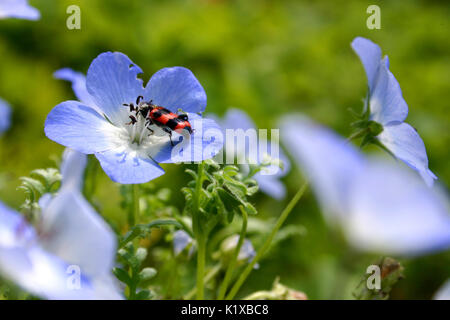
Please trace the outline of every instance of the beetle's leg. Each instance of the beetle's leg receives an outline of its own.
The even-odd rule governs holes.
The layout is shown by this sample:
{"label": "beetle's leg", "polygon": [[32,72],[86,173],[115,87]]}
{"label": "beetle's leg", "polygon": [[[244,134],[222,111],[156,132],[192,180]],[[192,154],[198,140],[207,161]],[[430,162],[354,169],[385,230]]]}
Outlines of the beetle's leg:
{"label": "beetle's leg", "polygon": [[172,140],[172,133],[170,130],[169,137],[171,144],[171,145],[173,148],[174,144]]}
{"label": "beetle's leg", "polygon": [[133,105],[135,104],[132,103],[128,104],[122,104],[125,106],[129,106],[129,111],[131,112],[137,110],[137,108]]}
{"label": "beetle's leg", "polygon": [[174,144],[172,140],[172,131],[170,129],[164,128],[163,127],[163,131],[167,133],[168,133],[170,141],[172,146],[174,146]]}
{"label": "beetle's leg", "polygon": [[139,95],[136,100],[136,105],[139,105],[140,101],[144,98],[143,97],[142,95]]}
{"label": "beetle's leg", "polygon": [[146,118],[146,120],[145,125],[148,126],[152,125],[153,123],[153,122],[151,118]]}
{"label": "beetle's leg", "polygon": [[131,115],[128,117],[132,120],[129,122],[125,124],[127,125],[134,125],[137,121],[137,119],[132,115]]}

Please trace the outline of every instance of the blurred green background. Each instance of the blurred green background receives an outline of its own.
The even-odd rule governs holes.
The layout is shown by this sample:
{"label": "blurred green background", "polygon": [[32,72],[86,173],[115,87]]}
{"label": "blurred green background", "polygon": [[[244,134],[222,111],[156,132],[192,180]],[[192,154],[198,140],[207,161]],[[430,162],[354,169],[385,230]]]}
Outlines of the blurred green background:
{"label": "blurred green background", "polygon": [[[450,181],[449,152],[450,51],[449,4],[444,1],[279,1],[171,0],[159,1],[83,0],[30,0],[30,4],[39,9],[43,17],[37,22],[12,19],[0,20],[0,96],[13,106],[13,127],[0,138],[1,200],[16,208],[24,201],[24,194],[16,189],[20,183],[18,178],[37,168],[53,166],[52,157],[60,155],[64,148],[46,138],[43,131],[45,117],[56,104],[74,98],[70,85],[52,77],[54,71],[65,66],[85,73],[93,59],[103,51],[119,51],[125,53],[144,70],[144,81],[160,68],[177,65],[191,69],[204,87],[208,97],[207,111],[222,115],[231,106],[246,110],[261,128],[273,128],[282,114],[294,111],[302,112],[346,135],[350,133],[350,123],[353,119],[347,108],[360,110],[366,89],[366,80],[362,65],[349,46],[355,36],[368,37],[380,45],[384,53],[389,55],[392,71],[399,82],[410,109],[408,120],[419,132],[427,147],[431,170],[435,172],[444,186]],[[289,218],[288,224],[306,227],[307,234],[287,239],[261,262],[261,268],[253,273],[239,295],[243,296],[256,290],[269,289],[276,276],[280,276],[282,283],[304,292],[312,299],[351,298],[351,293],[366,268],[376,257],[357,253],[349,249],[339,235],[326,227],[313,195],[309,192]],[[406,278],[397,285],[391,296],[395,299],[429,298],[450,274],[450,254],[444,253],[410,260],[403,260]],[[100,185],[94,197],[101,206],[101,212],[112,224],[121,227],[127,218],[118,205],[121,198],[117,186],[102,172]],[[301,174],[295,167],[284,180],[289,190],[287,200],[277,202],[259,193],[253,200],[264,220],[277,216],[298,188]],[[151,183],[157,188],[170,188],[172,204],[181,209],[185,200],[179,190],[188,180],[182,166],[165,165],[166,174]],[[66,25],[66,7],[75,3],[81,7],[81,30],[67,30]],[[381,6],[381,30],[369,30],[366,26],[366,9],[371,3]],[[161,240],[161,246],[169,246],[168,241]],[[194,283],[189,278],[186,287]]]}

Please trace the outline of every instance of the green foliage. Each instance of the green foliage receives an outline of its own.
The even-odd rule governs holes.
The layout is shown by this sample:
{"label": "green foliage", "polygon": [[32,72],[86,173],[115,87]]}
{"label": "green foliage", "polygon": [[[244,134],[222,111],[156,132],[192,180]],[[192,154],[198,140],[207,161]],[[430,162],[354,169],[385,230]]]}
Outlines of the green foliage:
{"label": "green foliage", "polygon": [[36,202],[42,195],[46,193],[50,193],[54,192],[56,186],[61,180],[61,176],[58,170],[54,168],[49,168],[45,169],[38,169],[34,170],[30,173],[30,177],[21,177],[20,179],[22,183],[17,189],[25,192],[28,199],[32,202]]}
{"label": "green foliage", "polygon": [[123,267],[117,267],[113,269],[113,272],[120,281],[127,285],[128,299],[133,300],[144,300],[151,299],[155,294],[154,292],[148,289],[139,289],[139,287],[143,285],[156,276],[157,272],[155,269],[147,267],[141,268],[142,265],[147,257],[147,249],[140,247],[137,248],[130,242],[118,251],[119,262],[123,263]]}
{"label": "green foliage", "polygon": [[[220,166],[212,160],[205,161],[204,182],[200,190],[200,209],[202,217],[205,221],[210,231],[214,227],[220,222],[226,224],[232,223],[235,214],[239,211],[239,206],[243,207],[249,215],[256,215],[257,211],[253,204],[249,201],[248,197],[252,196],[257,190],[257,185],[255,180],[241,174],[236,166],[230,165]],[[182,190],[186,200],[185,213],[191,213],[194,206],[194,195],[196,191],[196,184],[199,178],[197,173],[189,168],[185,171],[194,179]]]}
{"label": "green foliage", "polygon": [[48,168],[46,169],[36,169],[31,172],[29,177],[20,177],[21,185],[17,189],[25,192],[26,198],[20,208],[25,215],[32,221],[36,220],[36,215],[40,208],[38,202],[41,196],[47,193],[51,194],[55,192],[60,184],[61,180],[61,176],[58,170],[54,168]]}
{"label": "green foliage", "polygon": [[[147,224],[139,224],[132,227],[121,239],[119,243],[119,249],[124,247],[135,239],[138,238],[143,238],[147,237],[150,233],[152,228],[159,228],[165,226],[174,226],[180,229],[182,229],[184,226],[179,222],[175,220],[171,220],[167,219],[168,220],[155,220]],[[191,232],[188,228],[186,231]]]}

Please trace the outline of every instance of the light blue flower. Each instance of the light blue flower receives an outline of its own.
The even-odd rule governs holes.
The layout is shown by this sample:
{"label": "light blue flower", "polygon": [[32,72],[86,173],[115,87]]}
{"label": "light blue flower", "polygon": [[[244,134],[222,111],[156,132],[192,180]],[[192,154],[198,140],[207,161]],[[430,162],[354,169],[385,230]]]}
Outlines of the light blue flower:
{"label": "light blue flower", "polygon": [[441,194],[437,187],[429,188],[411,171],[394,162],[387,162],[377,159],[367,159],[347,142],[330,131],[302,117],[292,115],[282,120],[281,138],[308,178],[329,222],[334,225],[340,225],[351,244],[360,249],[385,253],[407,255],[421,254],[436,250],[444,250],[450,248],[450,217],[447,198]]}
{"label": "light blue flower", "polygon": [[[238,259],[238,261],[242,261],[246,260],[249,263],[255,258],[256,254],[256,252],[250,240],[246,239],[245,238],[242,246],[239,252]],[[255,268],[257,268],[260,266],[256,263]],[[240,240],[236,237],[236,241]],[[237,246],[237,241],[236,244]]]}
{"label": "light blue flower", "polygon": [[28,4],[28,0],[0,0],[0,19],[7,18],[16,18],[32,20],[38,20],[40,17],[40,12],[36,9]]}
{"label": "light blue flower", "polygon": [[[238,262],[244,262],[249,263],[253,260],[257,253],[256,252],[253,246],[251,241],[248,239],[244,239],[244,240],[240,249],[237,259]],[[238,235],[234,235],[225,239],[224,241],[222,250],[227,251],[234,251],[236,247],[238,244],[240,236]],[[255,264],[254,269],[258,269],[259,267],[259,263]]]}
{"label": "light blue flower", "polygon": [[[193,239],[191,237],[186,231],[182,230],[177,230],[174,234],[173,243],[173,247],[175,256],[179,255],[180,253],[192,243],[193,243]],[[192,247],[189,253],[189,256],[192,252],[194,248]]]}
{"label": "light blue flower", "polygon": [[[95,154],[104,170],[113,181],[126,184],[147,182],[164,174],[164,170],[157,163],[195,162],[211,158],[221,150],[223,143],[220,128],[213,120],[203,118],[199,115],[206,109],[206,95],[202,87],[190,70],[181,67],[165,68],[154,74],[144,89],[142,80],[137,77],[143,71],[124,54],[107,52],[99,55],[92,63],[87,74],[85,86],[81,85],[83,78],[67,69],[56,73],[56,77],[68,79],[73,82],[74,91],[81,102],[67,101],[58,105],[49,113],[45,125],[45,134],[51,139],[61,144],[86,154]],[[130,109],[122,104],[134,103],[141,95],[146,100],[175,112],[180,109],[187,113],[194,132],[191,136],[173,133],[174,146],[171,145],[168,134],[151,124],[151,127],[156,133],[150,134],[143,117],[138,115],[136,124],[130,125]],[[88,94],[83,90],[86,86]]]}
{"label": "light blue flower", "polygon": [[[37,296],[48,299],[122,299],[111,272],[116,254],[116,237],[110,228],[83,197],[80,192],[79,185],[86,161],[85,156],[71,150],[66,150],[61,170],[63,176],[62,185],[57,195],[53,197],[47,195],[41,198],[40,204],[42,209],[41,216],[36,228],[32,227],[20,214],[0,203],[0,273],[27,291]],[[78,270],[80,278],[76,279]]]}
{"label": "light blue flower", "polygon": [[[264,153],[266,153],[274,158],[278,158],[283,164],[282,169],[278,166],[274,164],[262,169],[262,171],[255,174],[253,177],[258,183],[260,190],[270,196],[276,199],[283,199],[286,194],[286,189],[284,185],[280,180],[283,177],[290,171],[290,162],[283,152],[280,146],[277,155],[272,153],[272,142],[263,140],[258,140],[258,146],[262,148],[262,149],[257,151],[257,157],[256,162],[261,164],[264,160]],[[245,111],[238,109],[232,108],[227,111],[222,120],[218,119],[216,120],[222,128],[224,133],[224,137],[226,137],[226,130],[230,129],[234,130],[241,129],[245,131],[254,129],[257,135],[258,132],[255,124]],[[250,153],[248,144],[243,145],[237,144],[235,147],[241,150],[236,150],[237,158],[244,157]],[[247,164],[242,164],[243,170],[245,173],[249,169]],[[267,149],[263,150],[262,143],[266,143]],[[248,139],[247,143],[250,143],[250,139]]]}
{"label": "light blue flower", "polygon": [[428,160],[424,143],[414,128],[408,124],[404,122],[408,113],[408,107],[403,97],[399,84],[389,69],[389,61],[386,55],[383,59],[380,47],[368,39],[358,37],[353,40],[351,45],[361,60],[367,75],[369,90],[368,99],[365,106],[369,108],[369,120],[374,121],[382,126],[382,131],[375,136],[381,144],[391,152],[396,157],[418,172],[430,187],[437,178],[428,168]]}
{"label": "light blue flower", "polygon": [[434,300],[450,300],[450,279],[447,279],[445,283],[440,287],[433,297]]}
{"label": "light blue flower", "polygon": [[11,109],[9,104],[5,101],[1,99],[0,100],[0,135],[7,130],[8,130],[11,124]]}

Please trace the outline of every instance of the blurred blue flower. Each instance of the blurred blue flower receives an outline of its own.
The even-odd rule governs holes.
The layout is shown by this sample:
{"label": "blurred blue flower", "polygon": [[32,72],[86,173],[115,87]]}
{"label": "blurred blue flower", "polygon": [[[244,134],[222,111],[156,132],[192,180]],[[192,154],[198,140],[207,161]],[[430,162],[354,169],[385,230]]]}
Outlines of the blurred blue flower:
{"label": "blurred blue flower", "polygon": [[[75,93],[82,102],[68,101],[59,104],[49,113],[45,125],[45,134],[51,139],[61,144],[86,154],[94,154],[98,158],[103,169],[113,181],[126,184],[147,182],[164,174],[164,170],[157,163],[195,162],[211,158],[222,149],[223,142],[220,128],[213,120],[202,118],[200,114],[206,109],[206,95],[202,87],[190,70],[181,67],[165,68],[154,74],[144,89],[142,80],[137,77],[143,71],[124,54],[107,52],[99,55],[92,63],[87,73],[86,84],[82,85],[83,78],[69,69],[59,70],[55,76],[72,81]],[[172,146],[167,134],[153,125],[154,134],[150,134],[141,115],[137,116],[138,122],[134,125],[129,125],[129,109],[122,104],[134,103],[139,96],[143,96],[144,101],[151,101],[176,113],[180,109],[187,113],[194,132],[191,136],[183,136],[173,132],[174,147]],[[85,86],[89,95],[84,90]]]}
{"label": "blurred blue flower", "polygon": [[16,18],[32,20],[38,20],[40,17],[40,12],[36,9],[28,4],[28,0],[0,0],[0,19],[7,18]]}
{"label": "blurred blue flower", "polygon": [[[86,162],[84,156],[73,150],[66,150],[61,170],[63,176],[62,185],[57,195],[53,197],[46,195],[40,199],[41,215],[36,228],[32,227],[20,214],[0,203],[0,272],[25,290],[40,297],[50,299],[122,299],[111,272],[115,258],[116,250],[116,237],[110,228],[83,197],[80,191],[79,186]],[[80,272],[78,281],[74,279],[76,270]]]}
{"label": "blurred blue flower", "polygon": [[293,115],[282,120],[281,137],[309,179],[317,197],[329,222],[341,226],[351,244],[360,249],[391,254],[413,255],[425,253],[435,250],[443,250],[450,247],[450,217],[447,198],[441,194],[437,187],[429,188],[412,172],[396,163],[388,162],[377,159],[367,159],[347,142],[328,130],[302,117]]}
{"label": "blurred blue flower", "polygon": [[[243,243],[240,249],[237,259],[238,262],[244,262],[249,263],[253,260],[256,255],[256,251],[255,251],[251,241],[248,239],[244,239]],[[234,251],[239,241],[239,235],[233,235],[224,240],[223,249],[223,250],[230,251]],[[260,264],[256,263],[254,267],[254,269],[258,269]]]}
{"label": "blurred blue flower", "polygon": [[[282,169],[278,166],[274,164],[262,169],[262,171],[255,174],[253,177],[258,183],[260,190],[270,196],[276,199],[283,199],[287,193],[284,184],[279,180],[289,172],[290,168],[290,161],[285,155],[280,146],[279,152],[276,156],[284,164]],[[224,137],[226,137],[226,130],[231,129],[235,130],[240,129],[246,131],[250,129],[258,132],[255,124],[249,116],[242,110],[231,108],[227,112],[222,119],[218,119],[216,120],[222,128],[224,133]],[[248,145],[238,144],[234,147],[242,149],[236,151],[238,158],[243,157],[250,154]],[[266,154],[275,158],[275,156],[272,152],[272,143],[269,141],[264,141],[260,140],[258,144],[261,147],[262,142],[267,144]],[[264,161],[264,155],[262,150],[257,151],[257,157],[256,162],[260,164]],[[244,172],[249,171],[248,164],[241,164]]]}
{"label": "blurred blue flower", "polygon": [[[191,237],[186,231],[182,230],[177,230],[174,234],[173,243],[173,247],[175,256],[179,255],[180,253],[192,243],[193,243],[193,239]],[[189,256],[192,252],[194,248],[192,247],[189,253]]]}
{"label": "blurred blue flower", "polygon": [[369,113],[369,120],[376,122],[382,126],[382,131],[375,136],[381,144],[391,152],[396,157],[418,172],[430,187],[437,178],[428,168],[428,160],[424,143],[414,128],[408,124],[403,122],[406,118],[408,113],[408,106],[403,98],[399,84],[389,69],[389,61],[386,55],[383,59],[380,47],[368,39],[358,37],[353,40],[351,45],[353,49],[359,57],[364,67],[368,80],[369,92],[367,101],[369,110],[365,110]]}
{"label": "blurred blue flower", "polygon": [[434,300],[450,300],[450,279],[447,279],[444,284],[440,287],[433,297]]}
{"label": "blurred blue flower", "polygon": [[84,154],[70,148],[66,148],[64,152],[62,157],[62,161],[60,166],[60,170],[62,177],[62,183],[61,181],[62,188],[71,188],[81,192],[83,187],[84,179],[84,174],[87,163],[87,156]]}
{"label": "blurred blue flower", "polygon": [[11,124],[11,109],[8,103],[0,98],[0,135],[7,130],[8,130]]}

